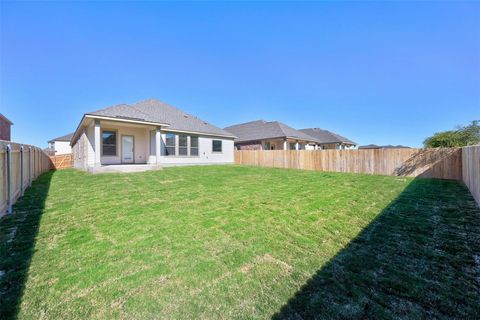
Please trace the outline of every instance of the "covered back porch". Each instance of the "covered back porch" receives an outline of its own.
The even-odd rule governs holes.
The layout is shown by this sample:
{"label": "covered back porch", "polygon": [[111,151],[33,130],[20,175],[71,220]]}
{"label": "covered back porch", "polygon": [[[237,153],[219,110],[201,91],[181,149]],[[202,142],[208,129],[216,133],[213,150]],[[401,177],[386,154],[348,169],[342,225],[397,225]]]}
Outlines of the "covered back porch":
{"label": "covered back porch", "polygon": [[162,126],[141,121],[128,120],[122,119],[109,119],[87,118],[82,121],[83,127],[79,132],[78,143],[74,144],[72,149],[75,159],[76,167],[87,169],[92,172],[102,171],[109,172],[122,169],[122,173],[128,170],[152,169],[155,166],[160,166],[161,136],[161,132]]}
{"label": "covered back porch", "polygon": [[159,165],[160,161],[161,131],[162,127],[141,123],[94,119],[93,124],[94,162],[94,167],[99,167],[107,165],[123,165],[140,164]]}

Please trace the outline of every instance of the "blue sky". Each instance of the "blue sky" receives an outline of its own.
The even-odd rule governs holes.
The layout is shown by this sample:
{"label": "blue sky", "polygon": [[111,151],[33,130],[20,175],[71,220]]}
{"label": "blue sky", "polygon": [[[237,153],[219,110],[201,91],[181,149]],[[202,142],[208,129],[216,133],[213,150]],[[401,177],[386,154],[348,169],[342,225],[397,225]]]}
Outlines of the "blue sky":
{"label": "blue sky", "polygon": [[364,2],[280,3],[266,2],[226,3],[92,2],[0,2],[0,111],[14,122],[12,140],[44,146],[48,139],[74,131],[83,113],[119,103],[128,103],[154,97],[171,104],[221,127],[257,119],[278,120],[297,128],[320,127],[340,133],[360,143],[421,145],[423,139],[434,132],[449,129],[480,117],[480,3],[468,2]]}

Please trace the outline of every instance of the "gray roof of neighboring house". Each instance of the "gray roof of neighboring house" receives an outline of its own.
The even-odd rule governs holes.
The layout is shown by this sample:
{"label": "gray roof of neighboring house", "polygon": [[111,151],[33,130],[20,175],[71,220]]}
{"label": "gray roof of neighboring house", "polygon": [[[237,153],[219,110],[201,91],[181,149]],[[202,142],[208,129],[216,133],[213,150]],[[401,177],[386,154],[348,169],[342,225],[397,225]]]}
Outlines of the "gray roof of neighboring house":
{"label": "gray roof of neighboring house", "polygon": [[187,113],[177,108],[155,99],[147,100],[132,104],[122,104],[116,105],[92,112],[86,114],[95,116],[95,115],[113,118],[128,119],[170,125],[167,129],[203,133],[207,134],[233,137],[232,134],[205,121],[197,117]]}
{"label": "gray roof of neighboring house", "polygon": [[320,143],[340,143],[356,145],[357,143],[349,139],[335,133],[325,130],[318,128],[308,128],[304,129],[300,129],[300,131],[314,138]]}
{"label": "gray roof of neighboring house", "polygon": [[300,131],[290,127],[287,125],[277,121],[268,122],[263,120],[259,120],[235,125],[224,128],[223,129],[237,136],[236,142],[242,142],[278,138],[290,138],[309,141],[316,141],[316,139]]}
{"label": "gray roof of neighboring house", "polygon": [[74,134],[74,132],[71,133],[63,136],[62,136],[52,139],[48,141],[49,143],[55,141],[65,141],[69,142],[73,136]]}
{"label": "gray roof of neighboring house", "polygon": [[400,145],[383,145],[383,146],[372,144],[367,145],[359,146],[359,149],[383,149],[400,148],[409,148],[411,147]]}

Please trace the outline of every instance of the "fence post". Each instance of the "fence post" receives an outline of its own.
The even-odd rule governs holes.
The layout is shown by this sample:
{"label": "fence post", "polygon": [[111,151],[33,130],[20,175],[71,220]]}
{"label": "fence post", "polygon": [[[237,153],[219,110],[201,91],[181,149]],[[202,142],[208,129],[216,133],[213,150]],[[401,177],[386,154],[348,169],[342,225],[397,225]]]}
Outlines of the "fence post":
{"label": "fence post", "polygon": [[20,156],[21,164],[20,162],[21,170],[21,177],[20,186],[21,194],[23,197],[24,193],[24,148],[23,144],[20,148]]}
{"label": "fence post", "polygon": [[7,213],[10,214],[12,213],[12,206],[11,177],[11,145],[7,144],[6,150],[7,154],[7,198],[8,200]]}
{"label": "fence post", "polygon": [[32,163],[31,158],[31,148],[29,145],[29,151],[28,168],[28,179],[29,183],[28,181],[29,186],[31,186],[31,180],[32,182],[31,175],[31,167]]}
{"label": "fence post", "polygon": [[32,171],[32,182],[35,178],[36,172],[36,156],[35,149],[33,149],[33,157],[32,166],[33,164]]}

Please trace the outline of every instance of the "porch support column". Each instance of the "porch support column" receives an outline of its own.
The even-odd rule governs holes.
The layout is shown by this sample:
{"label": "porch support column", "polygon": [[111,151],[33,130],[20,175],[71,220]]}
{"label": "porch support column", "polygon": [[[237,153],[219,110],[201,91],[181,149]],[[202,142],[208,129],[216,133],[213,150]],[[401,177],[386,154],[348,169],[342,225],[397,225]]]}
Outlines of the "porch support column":
{"label": "porch support column", "polygon": [[288,144],[287,145],[287,140],[286,138],[283,142],[283,150],[287,150]]}
{"label": "porch support column", "polygon": [[295,148],[298,152],[299,148],[299,142],[297,141],[295,145]]}
{"label": "porch support column", "polygon": [[159,164],[160,164],[161,145],[161,132],[160,127],[158,127],[156,128],[155,139],[155,143],[156,159],[156,163]]}
{"label": "porch support column", "polygon": [[97,167],[101,166],[101,133],[100,120],[95,119],[94,132],[94,137],[95,157],[95,166]]}

